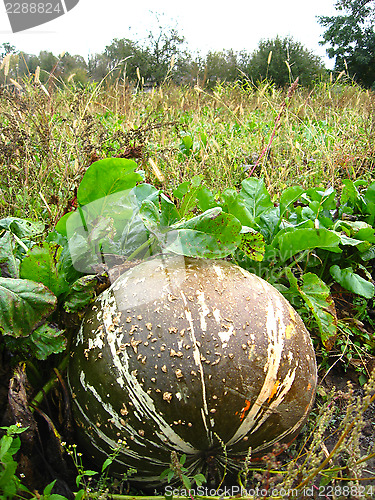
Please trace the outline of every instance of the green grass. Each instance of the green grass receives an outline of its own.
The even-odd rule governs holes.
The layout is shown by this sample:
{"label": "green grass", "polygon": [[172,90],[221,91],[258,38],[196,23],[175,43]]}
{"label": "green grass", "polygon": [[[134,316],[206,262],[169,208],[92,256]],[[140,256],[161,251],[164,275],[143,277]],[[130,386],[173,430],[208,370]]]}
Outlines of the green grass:
{"label": "green grass", "polygon": [[[28,83],[22,96],[0,94],[0,159],[2,166],[0,178],[0,216],[12,215],[37,218],[52,222],[58,218],[82,176],[94,152],[99,158],[121,155],[128,146],[143,145],[144,158],[139,162],[150,182],[159,184],[149,159],[153,160],[163,174],[163,188],[169,193],[179,183],[201,173],[208,187],[219,193],[227,187],[238,186],[268,143],[278,114],[287,94],[266,83],[244,88],[237,84],[219,86],[211,93],[198,89],[167,86],[152,93],[132,93],[129,88],[121,84],[106,89],[105,83],[82,90],[67,87],[43,89]],[[319,185],[339,187],[341,177],[370,179],[374,177],[374,119],[375,97],[373,93],[340,81],[335,83],[319,83],[312,90],[298,89],[290,100],[281,117],[271,148],[254,169],[253,175],[264,177],[268,188],[275,197],[287,186],[297,184],[307,187]],[[181,153],[182,135],[189,135],[194,143],[190,150]]]}

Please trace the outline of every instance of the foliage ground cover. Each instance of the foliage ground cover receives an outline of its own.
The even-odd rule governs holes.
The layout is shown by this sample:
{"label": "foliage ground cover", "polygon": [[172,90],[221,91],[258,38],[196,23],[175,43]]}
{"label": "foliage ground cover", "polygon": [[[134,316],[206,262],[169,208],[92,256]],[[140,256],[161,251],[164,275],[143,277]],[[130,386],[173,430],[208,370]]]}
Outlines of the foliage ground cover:
{"label": "foliage ground cover", "polygon": [[[165,251],[203,257],[229,258],[271,282],[289,299],[303,317],[313,337],[322,373],[338,361],[343,368],[356,367],[363,387],[362,396],[348,391],[346,411],[337,416],[336,443],[329,452],[321,446],[322,437],[329,429],[333,397],[321,392],[316,410],[309,422],[302,447],[291,451],[286,464],[277,463],[276,454],[257,470],[247,464],[240,482],[269,486],[279,483],[286,488],[351,481],[359,485],[364,465],[374,454],[373,444],[365,453],[359,442],[365,414],[373,402],[373,381],[370,375],[375,353],[373,312],[375,240],[374,125],[374,94],[344,81],[342,75],[337,81],[317,84],[312,90],[298,90],[290,97],[270,84],[217,86],[212,92],[166,85],[153,93],[134,92],[120,82],[108,88],[105,82],[85,89],[45,87],[28,81],[24,95],[1,93],[2,113],[0,120],[1,195],[0,230],[0,302],[2,355],[8,364],[26,363],[18,376],[27,375],[35,393],[47,388],[50,369],[65,366],[69,343],[86,304],[108,284],[108,258],[115,257],[115,269],[151,253]],[[1,446],[3,474],[17,474],[14,464],[16,427],[10,427]],[[12,416],[27,421],[23,428],[34,425],[33,416],[11,403]],[[57,434],[53,424],[38,405],[43,396],[37,393],[32,407]],[[81,494],[88,496],[85,470],[79,465],[77,488],[86,485]],[[183,477],[183,459],[166,473]],[[352,461],[344,468],[345,450],[352,449]],[[12,478],[12,487],[21,484]],[[191,484],[186,476],[182,484]]]}

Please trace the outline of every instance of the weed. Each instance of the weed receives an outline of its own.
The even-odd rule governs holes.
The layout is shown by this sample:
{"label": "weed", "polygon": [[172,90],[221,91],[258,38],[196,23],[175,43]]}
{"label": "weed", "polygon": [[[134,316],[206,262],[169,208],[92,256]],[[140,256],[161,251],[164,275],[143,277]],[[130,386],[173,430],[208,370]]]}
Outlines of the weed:
{"label": "weed", "polygon": [[188,471],[184,466],[186,459],[186,455],[182,455],[179,460],[177,453],[173,450],[171,453],[171,462],[170,467],[162,472],[160,476],[160,480],[168,479],[167,480],[169,484],[173,479],[177,479],[183,486],[187,491],[191,490],[193,484],[196,484],[198,487],[207,481],[203,474],[196,474],[191,478],[186,474]]}

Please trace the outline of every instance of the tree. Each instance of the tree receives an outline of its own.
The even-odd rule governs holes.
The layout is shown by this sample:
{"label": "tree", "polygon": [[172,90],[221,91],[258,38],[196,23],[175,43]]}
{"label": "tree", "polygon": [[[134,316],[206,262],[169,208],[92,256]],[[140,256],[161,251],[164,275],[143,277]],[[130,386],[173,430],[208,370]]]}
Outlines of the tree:
{"label": "tree", "polygon": [[104,54],[107,60],[107,72],[112,71],[112,76],[117,77],[120,75],[124,75],[131,80],[136,80],[138,76],[138,71],[143,77],[147,78],[149,65],[149,54],[140,44],[129,39],[119,39],[115,38],[109,46],[106,47]]}
{"label": "tree", "polygon": [[190,63],[190,54],[185,50],[181,48],[185,42],[185,38],[178,32],[177,27],[164,26],[159,20],[157,15],[158,27],[156,31],[150,30],[147,39],[147,49],[149,56],[149,68],[148,77],[151,82],[159,85],[169,76],[176,81],[183,80],[188,73],[188,67]]}
{"label": "tree", "polygon": [[321,45],[330,44],[331,46],[327,49],[327,53],[330,58],[335,58],[335,70],[340,71],[348,69],[349,75],[365,86],[375,88],[375,33],[374,29],[375,13],[375,0],[336,0],[335,9],[341,13],[335,16],[319,16],[318,19],[321,25],[326,28]]}
{"label": "tree", "polygon": [[275,39],[260,40],[258,50],[253,53],[247,65],[246,72],[251,79],[257,81],[261,81],[267,78],[273,81],[277,86],[282,87],[288,85],[298,77],[300,84],[307,86],[311,84],[324,72],[324,68],[320,58],[309,51],[300,43],[294,40],[290,37],[281,38],[277,36]]}
{"label": "tree", "polygon": [[216,51],[209,51],[206,56],[204,63],[203,61],[204,68],[203,73],[204,77],[203,80],[207,87],[212,88],[214,87],[216,83],[223,82],[233,82],[238,78],[239,74],[238,67],[239,69],[239,62],[241,57],[239,53],[229,49],[230,50]]}
{"label": "tree", "polygon": [[12,54],[16,53],[16,47],[7,42],[4,42],[0,47],[0,52],[1,50],[0,57],[2,60],[8,53]]}

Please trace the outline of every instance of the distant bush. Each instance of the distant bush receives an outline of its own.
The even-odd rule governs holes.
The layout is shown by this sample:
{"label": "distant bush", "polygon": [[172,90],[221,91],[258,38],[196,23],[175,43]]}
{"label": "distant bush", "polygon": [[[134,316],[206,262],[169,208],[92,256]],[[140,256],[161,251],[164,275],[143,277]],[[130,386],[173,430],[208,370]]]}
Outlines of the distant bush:
{"label": "distant bush", "polygon": [[262,40],[259,44],[258,48],[251,56],[245,70],[246,74],[254,81],[262,81],[266,79],[272,80],[276,86],[281,87],[288,85],[298,77],[300,85],[309,86],[324,73],[324,67],[320,58],[309,51],[300,43],[294,40],[290,37],[281,38],[277,36],[275,39]]}

